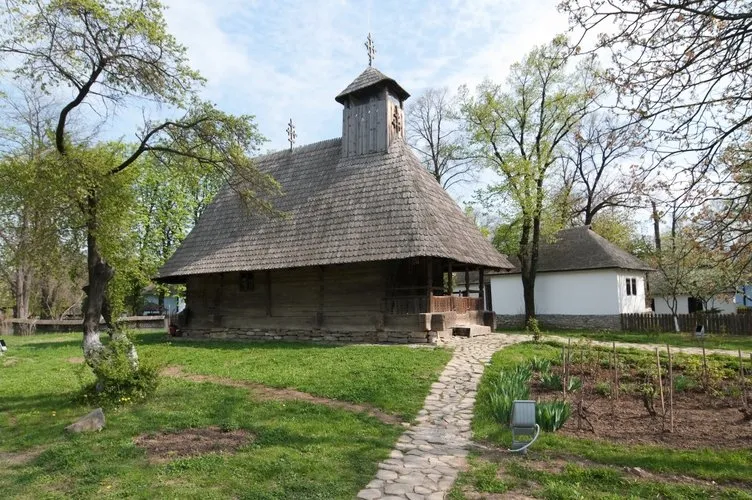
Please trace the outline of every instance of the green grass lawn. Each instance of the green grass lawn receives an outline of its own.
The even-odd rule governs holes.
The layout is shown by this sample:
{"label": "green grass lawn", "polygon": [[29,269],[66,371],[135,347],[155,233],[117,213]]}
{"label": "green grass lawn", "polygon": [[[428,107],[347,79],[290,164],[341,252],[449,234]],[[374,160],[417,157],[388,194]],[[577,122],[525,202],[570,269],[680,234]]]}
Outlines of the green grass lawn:
{"label": "green grass lawn", "polygon": [[[0,360],[0,483],[3,497],[35,498],[52,497],[285,498],[351,498],[375,475],[377,462],[385,458],[403,429],[400,425],[388,425],[364,414],[303,402],[254,400],[246,389],[164,378],[155,396],[147,403],[105,410],[108,425],[101,433],[69,436],[62,429],[91,408],[73,401],[81,385],[76,372],[83,366],[68,361],[81,356],[79,334],[6,337],[10,350]],[[451,354],[447,350],[358,346],[336,347],[270,344],[168,344],[160,334],[138,334],[140,355],[156,357],[166,364],[181,364],[186,371],[240,378],[357,402],[368,403],[411,420]],[[204,455],[155,464],[148,461],[144,451],[133,444],[133,438],[144,433],[206,427],[247,430],[255,439],[235,453]],[[18,453],[28,453],[27,460],[21,460]]]}
{"label": "green grass lawn", "polygon": [[[547,335],[578,338],[585,338],[593,340],[610,342],[614,341],[627,343],[668,345],[680,347],[702,347],[703,342],[695,338],[693,333],[652,333],[597,331],[565,330],[544,331],[544,340]],[[705,347],[709,349],[719,349],[752,351],[752,332],[747,336],[739,336],[708,334],[704,341]],[[508,334],[527,334],[520,331],[502,331]]]}
{"label": "green grass lawn", "polygon": [[[592,439],[584,439],[553,433],[543,433],[525,457],[513,456],[505,451],[511,443],[511,432],[496,423],[482,403],[483,392],[490,389],[491,374],[530,360],[534,357],[556,359],[561,355],[561,348],[545,344],[524,343],[511,346],[496,353],[486,370],[480,384],[473,423],[474,439],[491,449],[474,457],[469,471],[461,475],[450,497],[456,500],[465,498],[466,493],[502,493],[521,489],[542,498],[752,498],[748,492],[752,487],[752,450],[694,449],[690,450],[674,449],[653,445],[625,445]],[[624,472],[625,467],[637,467],[656,475],[654,480],[637,478]],[[665,477],[676,477],[691,476],[691,481],[668,481]],[[723,488],[713,486],[710,481],[722,484]]]}

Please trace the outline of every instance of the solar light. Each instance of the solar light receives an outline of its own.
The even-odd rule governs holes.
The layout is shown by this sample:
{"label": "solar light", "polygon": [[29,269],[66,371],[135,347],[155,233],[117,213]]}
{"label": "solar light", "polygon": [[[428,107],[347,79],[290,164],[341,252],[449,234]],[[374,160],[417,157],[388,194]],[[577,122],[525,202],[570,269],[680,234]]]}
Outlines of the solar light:
{"label": "solar light", "polygon": [[510,426],[512,431],[512,446],[510,451],[517,452],[526,453],[527,448],[537,439],[540,432],[540,428],[536,421],[536,402],[532,400],[515,400],[513,403]]}
{"label": "solar light", "polygon": [[704,325],[698,324],[696,326],[695,333],[695,337],[697,338],[701,338],[705,336],[705,329]]}

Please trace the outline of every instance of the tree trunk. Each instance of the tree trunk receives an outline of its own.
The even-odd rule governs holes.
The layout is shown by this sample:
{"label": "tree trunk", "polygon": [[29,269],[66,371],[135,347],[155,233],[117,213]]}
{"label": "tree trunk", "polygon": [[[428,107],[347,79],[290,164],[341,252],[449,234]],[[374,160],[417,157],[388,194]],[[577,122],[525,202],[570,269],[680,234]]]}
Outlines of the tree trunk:
{"label": "tree trunk", "polygon": [[525,306],[525,322],[535,317],[535,296],[534,292],[535,278],[535,269],[533,259],[534,254],[533,249],[533,241],[531,241],[531,232],[533,232],[532,221],[528,219],[523,221],[520,244],[520,251],[518,255],[520,262],[521,277],[523,286],[523,295]]}
{"label": "tree trunk", "polygon": [[15,318],[20,319],[28,319],[30,311],[30,305],[31,285],[32,273],[23,266],[19,266],[15,274]]}
{"label": "tree trunk", "polygon": [[[107,287],[114,274],[114,269],[105,261],[100,252],[97,241],[96,234],[98,221],[97,216],[97,199],[92,193],[87,200],[88,207],[87,234],[87,260],[88,284],[85,288],[87,298],[85,302],[83,328],[83,349],[84,357],[88,365],[94,368],[103,361],[102,357],[106,350],[105,346],[101,343],[99,325],[103,312],[106,313],[105,321],[111,323],[111,313],[106,294]],[[134,368],[138,366],[138,357],[134,346],[128,340],[125,334],[113,328],[114,325],[109,324],[112,340],[124,341],[129,343],[129,358]],[[99,380],[100,388],[103,381]]]}
{"label": "tree trunk", "polygon": [[657,251],[660,252],[661,250],[660,225],[660,220],[657,208],[655,201],[651,200],[653,225],[655,245]]}

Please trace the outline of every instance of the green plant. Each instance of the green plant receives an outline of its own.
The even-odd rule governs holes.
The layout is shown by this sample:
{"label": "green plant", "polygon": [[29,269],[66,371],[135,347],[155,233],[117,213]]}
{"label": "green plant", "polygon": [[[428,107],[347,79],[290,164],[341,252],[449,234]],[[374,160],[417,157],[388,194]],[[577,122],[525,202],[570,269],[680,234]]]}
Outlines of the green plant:
{"label": "green plant", "polygon": [[534,317],[531,317],[527,320],[525,328],[527,333],[532,335],[533,341],[538,342],[541,340],[541,332],[538,320]]}
{"label": "green plant", "polygon": [[530,360],[530,367],[532,371],[537,372],[543,374],[549,372],[551,367],[551,360],[544,358],[540,358],[536,356]]}
{"label": "green plant", "polygon": [[517,365],[514,369],[508,370],[501,370],[498,374],[495,379],[491,381],[490,388],[486,397],[486,402],[488,406],[489,412],[497,423],[506,425],[510,422],[512,406],[515,400],[523,400],[529,398],[529,382],[532,375],[530,368],[526,365]]}
{"label": "green plant", "polygon": [[567,391],[569,392],[573,392],[582,388],[582,380],[579,378],[581,377],[573,376],[567,380]]}
{"label": "green plant", "polygon": [[563,383],[560,375],[553,373],[548,372],[541,375],[541,384],[544,389],[558,391],[563,389]]}
{"label": "green plant", "polygon": [[651,383],[645,383],[640,386],[639,390],[642,400],[644,406],[648,412],[650,416],[656,416],[656,411],[654,405],[654,400],[656,393],[656,387]]}
{"label": "green plant", "polygon": [[594,388],[595,393],[601,396],[607,397],[611,397],[611,386],[610,382],[602,381],[596,384]]}
{"label": "green plant", "polygon": [[540,426],[542,430],[549,432],[555,432],[563,426],[569,418],[571,414],[571,405],[565,401],[554,400],[556,401],[538,402],[536,406],[536,421]]}
{"label": "green plant", "polygon": [[[134,363],[130,357],[132,344],[131,336],[127,333],[121,337],[112,340],[102,354],[100,360],[92,369],[96,379],[93,383],[84,383],[82,394],[83,399],[88,403],[100,404],[106,406],[123,406],[147,399],[155,392],[159,384],[161,367],[150,359],[143,357]],[[79,372],[80,379],[85,369],[84,364]]]}
{"label": "green plant", "polygon": [[679,375],[674,378],[674,390],[676,393],[680,393],[692,390],[696,388],[697,384],[694,380],[689,377],[685,375]]}

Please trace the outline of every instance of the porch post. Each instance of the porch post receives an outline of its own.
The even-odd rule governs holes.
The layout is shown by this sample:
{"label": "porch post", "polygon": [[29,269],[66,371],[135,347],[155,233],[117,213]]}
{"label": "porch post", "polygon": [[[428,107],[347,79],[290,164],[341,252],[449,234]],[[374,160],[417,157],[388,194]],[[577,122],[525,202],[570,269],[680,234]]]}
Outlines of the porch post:
{"label": "porch post", "polygon": [[482,309],[480,310],[484,311],[486,310],[485,297],[484,269],[482,265],[479,269],[479,296],[481,304]]}
{"label": "porch post", "polygon": [[433,280],[433,274],[432,257],[428,256],[426,259],[427,281],[427,303],[426,312],[432,312]]}
{"label": "porch post", "polygon": [[448,276],[447,281],[448,295],[453,296],[453,272],[452,263],[450,260],[448,263]]}
{"label": "porch post", "polygon": [[465,295],[466,297],[470,297],[470,285],[469,281],[470,277],[469,266],[465,265]]}

